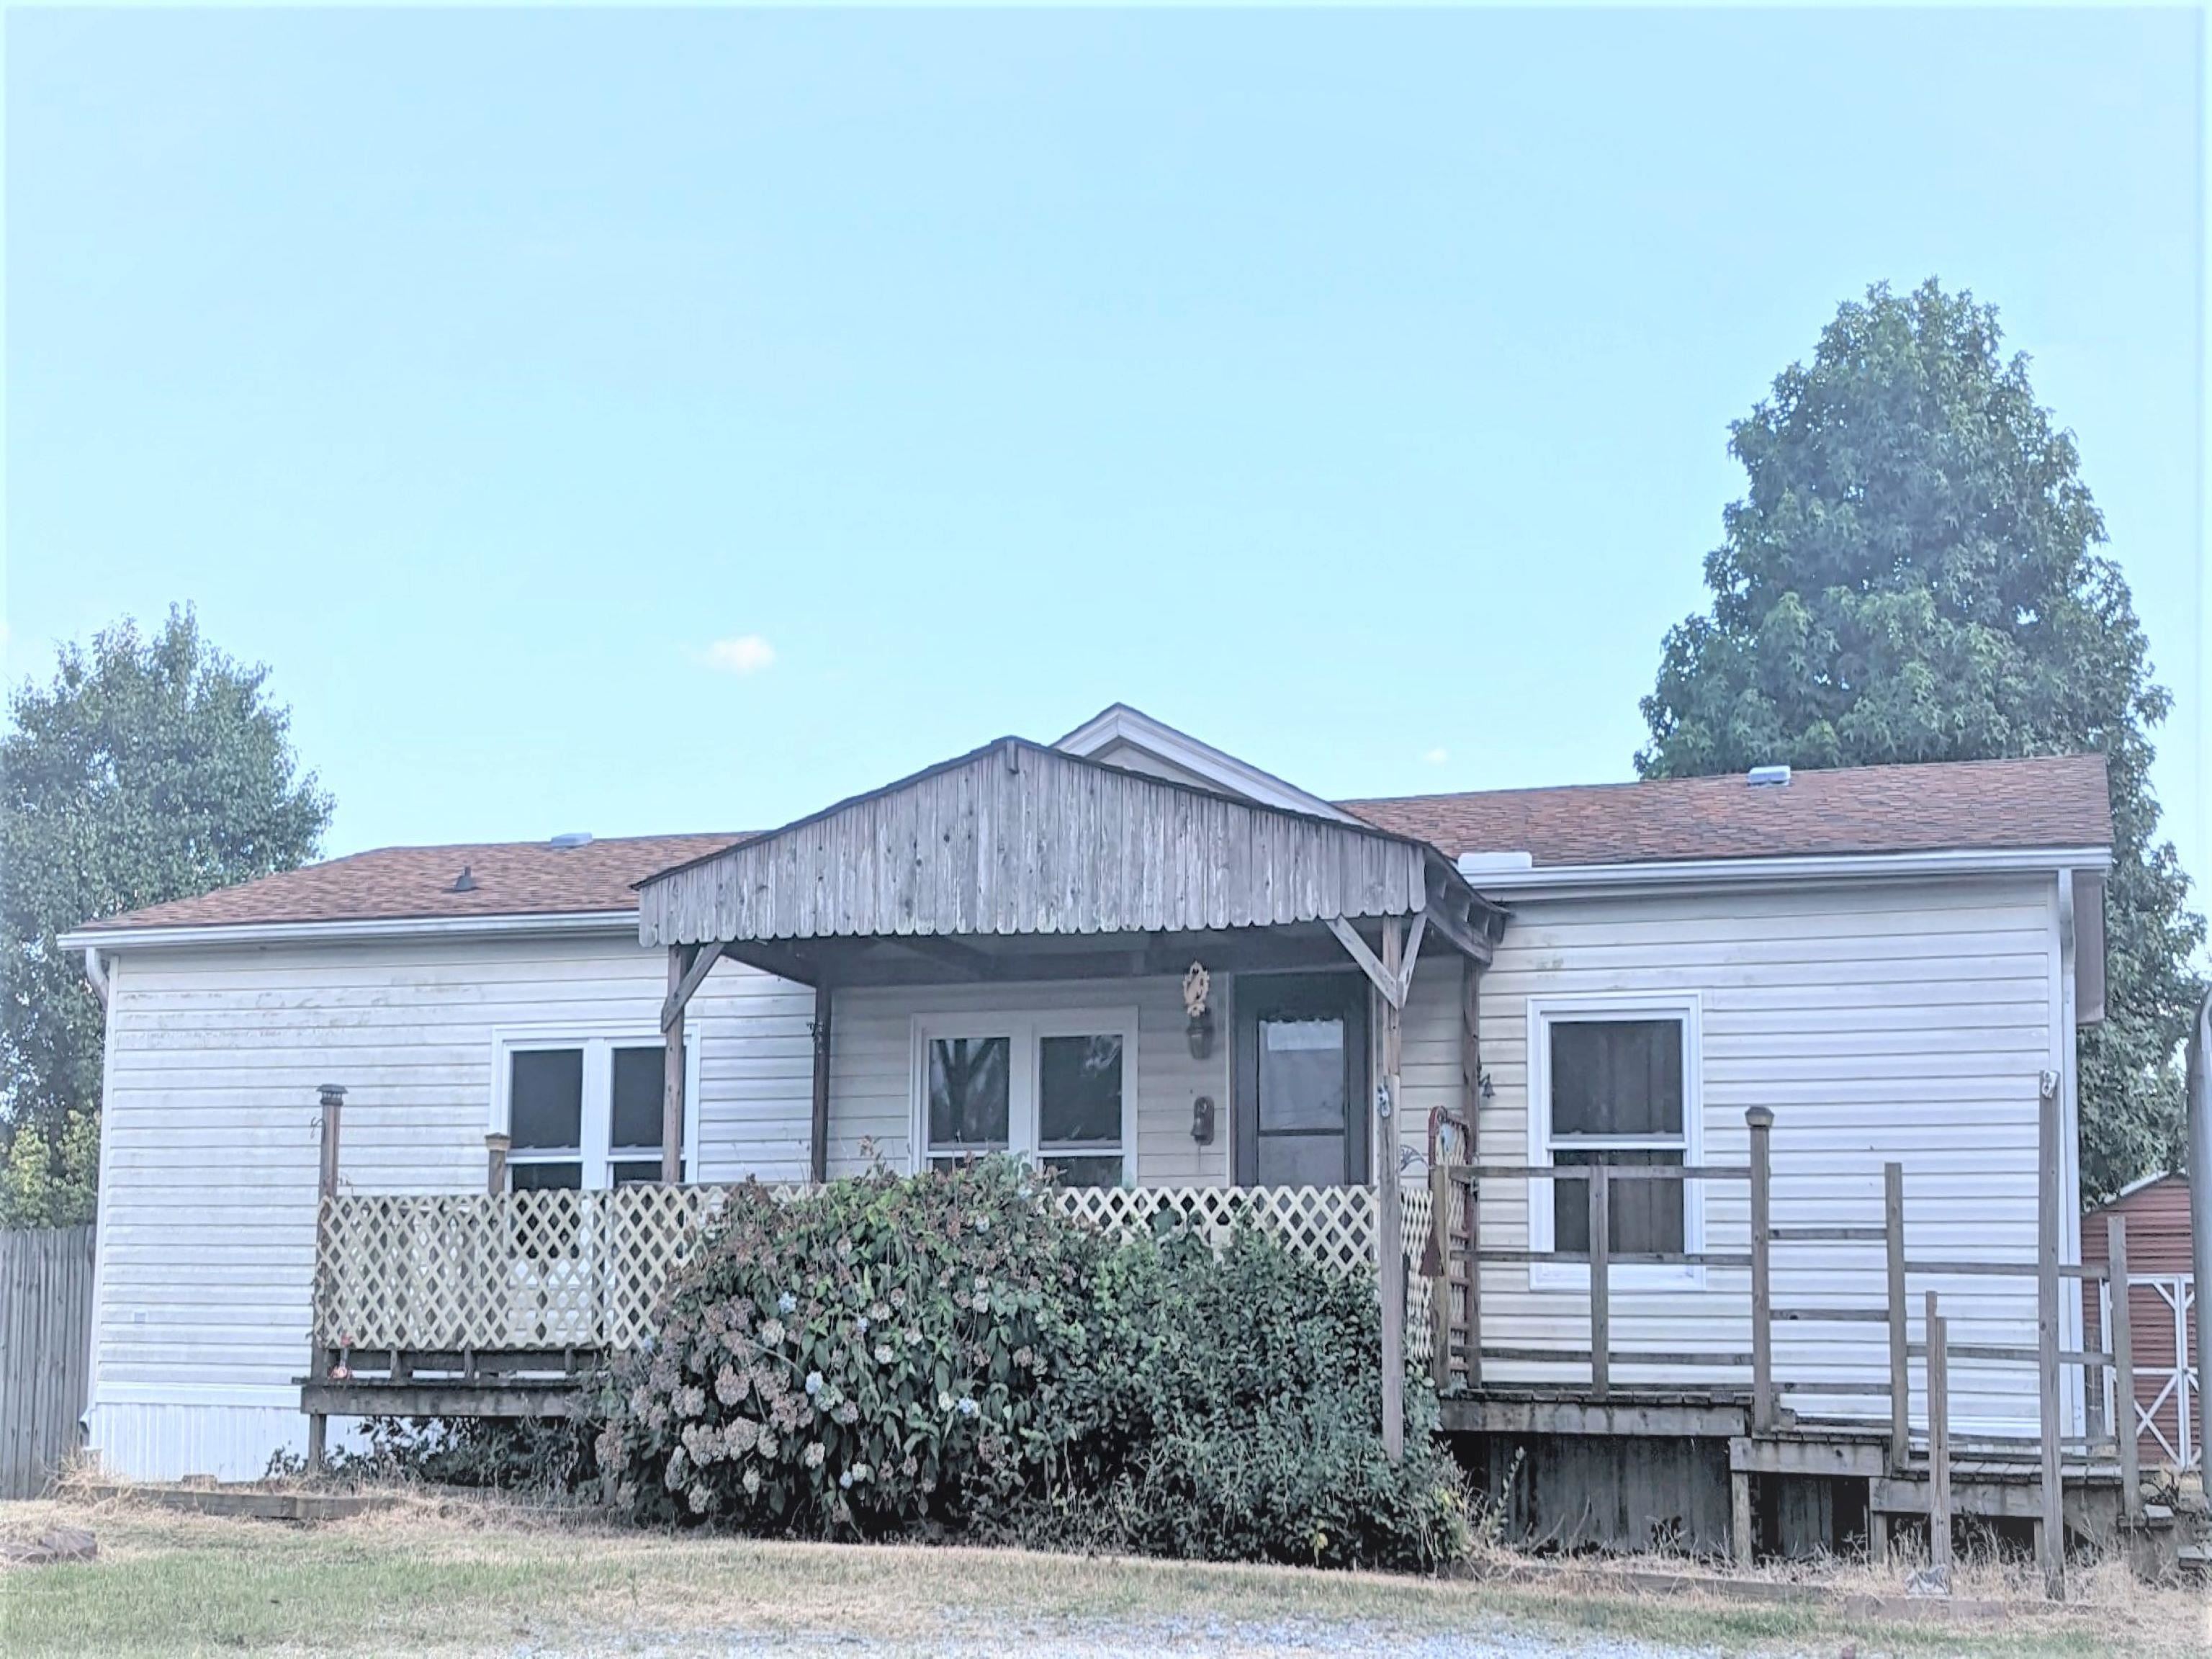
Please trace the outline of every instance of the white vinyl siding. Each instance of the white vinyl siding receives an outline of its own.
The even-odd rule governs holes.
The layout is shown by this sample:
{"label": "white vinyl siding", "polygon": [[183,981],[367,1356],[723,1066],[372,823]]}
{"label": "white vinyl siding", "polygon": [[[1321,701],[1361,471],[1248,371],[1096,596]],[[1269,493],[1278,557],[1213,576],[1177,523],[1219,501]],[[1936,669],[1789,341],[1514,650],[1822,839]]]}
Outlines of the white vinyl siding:
{"label": "white vinyl siding", "polygon": [[[1495,1091],[1480,1110],[1480,1156],[1486,1163],[1521,1164],[1529,1153],[1529,1000],[1637,994],[1696,996],[1700,1005],[1703,1162],[1741,1165],[1748,1156],[1747,1108],[1772,1109],[1773,1209],[1777,1225],[1880,1225],[1885,1160],[1905,1165],[1908,1251],[1917,1258],[2035,1260],[2039,1076],[2061,1062],[2051,1007],[2057,963],[2051,878],[2021,876],[1680,895],[1515,899],[1515,916],[1480,986],[1481,1059]],[[1614,1380],[1623,1383],[1720,1380],[1727,1373],[1636,1365],[1632,1352],[1747,1348],[1747,1274],[1716,1267],[1701,1291],[1613,1279]],[[1482,1276],[1484,1340],[1507,1347],[1587,1345],[1588,1290],[1547,1285],[1543,1270],[1494,1264]],[[1884,1292],[1881,1246],[1784,1243],[1774,1247],[1772,1292],[1778,1306],[1880,1307]],[[1777,1374],[1877,1382],[1887,1379],[1887,1340],[1880,1325],[1781,1323],[1774,1334]],[[1913,1285],[1941,1290],[1960,1344],[2033,1344],[2033,1281],[1984,1279]],[[1955,1361],[1951,1384],[1961,1422],[2017,1429],[2035,1409],[2033,1370]],[[1525,1248],[1530,1237],[1526,1184],[1498,1181],[1481,1194],[1485,1243]],[[1707,1249],[1747,1249],[1747,1194],[1741,1182],[1704,1185]],[[1496,1361],[1485,1368],[1493,1380],[1579,1380],[1580,1368]],[[1792,1402],[1822,1413],[1886,1416],[1885,1401],[1835,1395]]]}
{"label": "white vinyl siding", "polygon": [[[258,1475],[271,1449],[303,1438],[296,1384],[307,1364],[319,1128],[318,1085],[343,1084],[341,1184],[366,1191],[482,1191],[500,1056],[524,1032],[656,1042],[666,957],[613,933],[605,937],[415,941],[121,952],[112,964],[91,1437],[116,1471],[142,1478]],[[732,963],[718,966],[691,1003],[700,1180],[804,1179],[809,1159],[812,993]]]}

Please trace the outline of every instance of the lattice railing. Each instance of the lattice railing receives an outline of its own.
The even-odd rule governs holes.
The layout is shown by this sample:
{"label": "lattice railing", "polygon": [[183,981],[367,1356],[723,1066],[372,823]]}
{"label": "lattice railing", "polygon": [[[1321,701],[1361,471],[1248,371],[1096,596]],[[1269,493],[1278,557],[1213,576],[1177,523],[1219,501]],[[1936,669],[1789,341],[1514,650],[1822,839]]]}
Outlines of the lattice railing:
{"label": "lattice railing", "polygon": [[[422,1352],[634,1348],[649,1331],[661,1293],[733,1189],[725,1187],[638,1185],[603,1191],[538,1190],[495,1194],[340,1194],[323,1204],[314,1303],[315,1341],[321,1347]],[[1197,1227],[1218,1247],[1241,1224],[1270,1233],[1292,1249],[1339,1272],[1372,1272],[1376,1234],[1376,1194],[1368,1187],[1057,1188],[1054,1198],[1071,1215],[1103,1229],[1130,1236],[1165,1225]],[[1427,1352],[1426,1284],[1418,1275],[1428,1206],[1426,1189],[1406,1190],[1407,1253],[1417,1268],[1409,1285],[1408,1343],[1417,1356]]]}

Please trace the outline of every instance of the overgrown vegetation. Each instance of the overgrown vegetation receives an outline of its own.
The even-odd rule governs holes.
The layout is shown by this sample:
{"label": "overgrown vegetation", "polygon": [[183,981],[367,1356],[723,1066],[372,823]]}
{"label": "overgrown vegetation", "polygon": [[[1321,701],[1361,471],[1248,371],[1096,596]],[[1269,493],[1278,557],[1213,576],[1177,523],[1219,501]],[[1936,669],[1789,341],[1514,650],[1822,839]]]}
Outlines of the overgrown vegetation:
{"label": "overgrown vegetation", "polygon": [[1646,778],[1737,772],[1763,763],[1831,767],[2100,751],[2108,761],[2115,861],[2108,880],[2106,1019],[2083,1030],[2080,1054],[2082,1186],[2091,1200],[2184,1158],[2180,1047],[2203,986],[2192,962],[2206,935],[2173,846],[2159,838],[2150,736],[2172,701],[2152,677],[2148,642],[2068,434],[2036,400],[2024,356],[2004,356],[1996,309],[1930,281],[1903,296],[1880,284],[1837,312],[1808,363],[1790,366],[1731,434],[1729,448],[1747,471],[1747,494],[1723,511],[1724,540],[1705,561],[1712,605],[1668,631],[1654,691],[1641,704],[1652,738],[1636,761]]}
{"label": "overgrown vegetation", "polygon": [[1455,1558],[1467,1541],[1466,1510],[1455,1474],[1427,1434],[1434,1403],[1413,1380],[1406,1458],[1393,1465],[1380,1443],[1379,1333],[1371,1287],[1330,1274],[1257,1235],[1240,1235],[1221,1256],[1188,1237],[1111,1243],[1038,1201],[1036,1177],[1009,1159],[906,1177],[878,1174],[788,1199],[749,1186],[672,1290],[657,1344],[617,1375],[595,1451],[605,1495],[618,1510],[644,1521],[727,1522],[761,1534],[856,1537],[941,1535],[1119,1548],[1182,1557],[1419,1567]]}
{"label": "overgrown vegetation", "polygon": [[0,971],[0,1226],[68,1226],[92,1219],[96,1192],[104,1015],[78,955],[59,949],[58,936],[88,920],[184,897],[295,866],[313,857],[333,808],[312,773],[301,773],[290,743],[289,711],[265,696],[266,667],[241,665],[204,640],[191,609],[172,609],[162,629],[147,637],[128,618],[94,635],[88,647],[62,645],[50,684],[21,683],[10,696],[8,729],[0,735],[0,918],[7,944]]}

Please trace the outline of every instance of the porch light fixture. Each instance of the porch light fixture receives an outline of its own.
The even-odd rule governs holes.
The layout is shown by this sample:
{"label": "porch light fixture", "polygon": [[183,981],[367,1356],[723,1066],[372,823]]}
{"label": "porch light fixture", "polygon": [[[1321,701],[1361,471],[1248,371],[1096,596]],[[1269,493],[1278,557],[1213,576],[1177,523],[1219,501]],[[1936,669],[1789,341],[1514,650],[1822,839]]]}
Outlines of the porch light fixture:
{"label": "porch light fixture", "polygon": [[1182,988],[1188,1018],[1187,1030],[1190,1053],[1194,1059],[1205,1060],[1211,1053],[1216,1025],[1210,1003],[1210,975],[1202,963],[1194,960],[1183,977]]}

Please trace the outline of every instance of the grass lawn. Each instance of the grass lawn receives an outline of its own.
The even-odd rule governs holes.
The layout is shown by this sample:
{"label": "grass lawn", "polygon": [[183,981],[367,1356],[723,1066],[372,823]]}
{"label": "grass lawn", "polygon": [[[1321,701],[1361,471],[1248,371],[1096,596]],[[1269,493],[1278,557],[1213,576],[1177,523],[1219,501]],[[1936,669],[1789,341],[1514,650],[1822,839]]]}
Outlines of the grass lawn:
{"label": "grass lawn", "polygon": [[[2201,1596],[2140,1589],[2112,1568],[2085,1577],[2086,1607],[2050,1613],[2023,1595],[2004,1617],[1959,1624],[1888,1623],[1834,1603],[1749,1606],[1703,1595],[1638,1595],[1588,1575],[1535,1583],[1431,1579],[1035,1555],[1013,1551],[774,1543],[617,1529],[571,1514],[418,1497],[392,1510],[314,1526],[201,1517],[127,1500],[0,1504],[0,1538],[25,1538],[56,1523],[90,1527],[101,1552],[92,1564],[0,1570],[0,1652],[10,1656],[228,1653],[760,1654],[796,1650],[857,1654],[1265,1655],[1322,1650],[1387,1653],[1398,1659],[1680,1653],[2080,1655],[2204,1652],[2208,1630]],[[1856,1589],[1894,1591],[1860,1573]]]}

